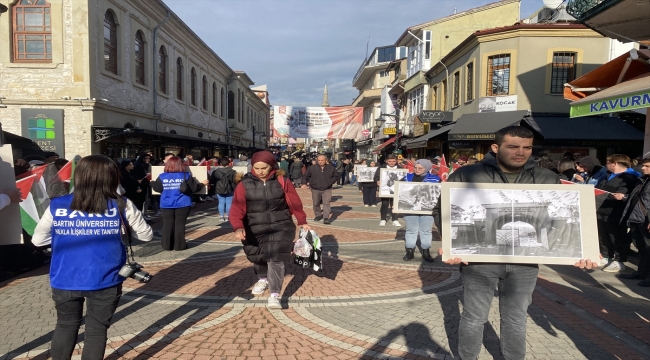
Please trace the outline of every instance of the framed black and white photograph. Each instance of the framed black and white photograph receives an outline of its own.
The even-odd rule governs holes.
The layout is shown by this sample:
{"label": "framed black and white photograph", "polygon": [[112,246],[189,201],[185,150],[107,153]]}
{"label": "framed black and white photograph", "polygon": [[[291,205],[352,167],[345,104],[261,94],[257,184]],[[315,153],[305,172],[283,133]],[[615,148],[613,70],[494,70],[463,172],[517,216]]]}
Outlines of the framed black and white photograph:
{"label": "framed black and white photograph", "polygon": [[379,168],[380,174],[379,197],[394,197],[395,191],[395,183],[402,180],[410,172],[406,169],[395,169]]}
{"label": "framed black and white photograph", "polygon": [[442,183],[441,200],[443,261],[458,257],[467,262],[528,263],[547,264],[573,264],[581,259],[599,260],[599,250],[595,211],[594,191],[592,186],[580,186],[568,187],[563,185],[520,184],[452,183]]}
{"label": "framed black and white photograph", "polygon": [[394,213],[411,214],[431,215],[439,200],[441,189],[440,183],[410,182],[401,181],[396,183],[395,188],[393,211]]}
{"label": "framed black and white photograph", "polygon": [[367,167],[367,165],[365,164],[354,164],[354,166],[353,171],[354,175],[359,176],[360,172],[361,169]]}
{"label": "framed black and white photograph", "polygon": [[357,181],[360,182],[374,182],[374,176],[376,172],[377,168],[378,167],[364,167],[359,169],[359,173],[357,175]]}

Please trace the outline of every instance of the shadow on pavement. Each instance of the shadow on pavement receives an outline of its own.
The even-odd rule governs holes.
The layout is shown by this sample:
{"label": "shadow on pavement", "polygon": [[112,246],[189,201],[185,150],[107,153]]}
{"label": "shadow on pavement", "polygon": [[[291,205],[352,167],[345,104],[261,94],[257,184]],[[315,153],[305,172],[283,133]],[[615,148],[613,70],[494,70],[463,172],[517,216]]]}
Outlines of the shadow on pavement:
{"label": "shadow on pavement", "polygon": [[362,355],[361,359],[372,359],[376,358],[375,353],[384,353],[390,350],[387,346],[399,338],[403,337],[410,353],[421,356],[430,356],[434,354],[446,356],[447,355],[452,355],[448,352],[433,339],[426,325],[418,322],[412,322],[407,325],[395,328],[379,339],[380,340],[364,353]]}

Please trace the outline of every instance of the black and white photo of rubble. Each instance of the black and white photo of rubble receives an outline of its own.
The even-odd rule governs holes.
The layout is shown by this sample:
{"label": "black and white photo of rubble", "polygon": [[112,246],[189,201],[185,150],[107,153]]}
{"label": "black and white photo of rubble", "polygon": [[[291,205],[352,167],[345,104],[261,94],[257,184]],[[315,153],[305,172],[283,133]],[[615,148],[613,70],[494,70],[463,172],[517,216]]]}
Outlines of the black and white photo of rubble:
{"label": "black and white photo of rubble", "polygon": [[439,183],[407,182],[400,182],[397,188],[397,200],[394,211],[398,213],[427,214],[431,214],[433,210],[436,206],[440,196],[441,188]]}
{"label": "black and white photo of rubble", "polygon": [[393,197],[395,192],[395,183],[404,179],[408,173],[409,173],[407,169],[392,169],[380,168],[380,176],[379,197]]}
{"label": "black and white photo of rubble", "polygon": [[450,196],[451,232],[451,255],[471,254],[484,255],[500,255],[583,258],[580,224],[580,191],[526,190],[504,190],[465,188],[463,189],[451,189]]}
{"label": "black and white photo of rubble", "polygon": [[360,182],[374,182],[374,176],[376,172],[377,168],[378,167],[363,167],[358,169],[357,181]]}

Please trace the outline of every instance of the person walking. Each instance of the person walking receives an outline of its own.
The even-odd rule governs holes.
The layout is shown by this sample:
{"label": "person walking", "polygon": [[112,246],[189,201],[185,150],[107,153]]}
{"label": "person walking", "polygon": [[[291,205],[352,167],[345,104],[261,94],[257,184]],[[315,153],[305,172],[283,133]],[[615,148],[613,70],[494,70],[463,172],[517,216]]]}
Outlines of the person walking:
{"label": "person walking", "polygon": [[[192,202],[191,194],[200,191],[204,186],[208,184],[208,180],[204,180],[200,182],[188,172],[186,171],[182,160],[178,157],[174,156],[169,158],[166,162],[163,172],[159,176],[152,184],[154,190],[161,193],[160,206],[163,218],[162,239],[162,246],[163,250],[172,251],[170,250],[181,251],[187,248],[185,236],[185,225],[191,208]],[[185,192],[181,192],[181,188],[184,188]]]}
{"label": "person walking", "polygon": [[601,253],[603,261],[608,263],[601,269],[606,272],[619,272],[625,270],[624,264],[627,260],[631,239],[627,231],[627,226],[621,223],[625,202],[637,183],[638,179],[641,175],[631,168],[632,163],[628,156],[620,154],[614,154],[607,157],[606,167],[607,171],[607,178],[601,181],[596,187],[610,193],[597,210],[597,223]]}
{"label": "person walking", "polygon": [[289,168],[289,176],[294,185],[295,188],[300,187],[303,174],[303,169],[304,165],[303,162],[298,159],[294,156],[293,158],[293,162],[291,164]]}
{"label": "person walking", "polygon": [[32,243],[37,246],[51,245],[50,282],[57,318],[56,325],[52,336],[50,354],[54,360],[71,359],[83,318],[83,306],[86,305],[84,339],[81,359],[103,359],[107,340],[107,332],[122,293],[122,284],[125,278],[119,275],[119,271],[126,262],[126,249],[122,241],[121,229],[123,225],[129,228],[133,238],[142,241],[150,241],[153,236],[152,231],[133,202],[117,193],[120,173],[117,165],[109,158],[102,155],[91,155],[83,158],[77,163],[74,175],[74,193],[51,199],[50,205],[39,222],[32,238]]}
{"label": "person walking", "polygon": [[330,205],[332,193],[332,187],[340,177],[333,166],[327,164],[327,158],[324,154],[317,157],[317,163],[308,168],[302,178],[302,182],[301,189],[311,188],[313,208],[315,216],[314,221],[318,221],[323,220],[323,224],[331,224],[330,218]]}
{"label": "person walking", "polygon": [[220,160],[220,165],[212,172],[211,177],[212,181],[215,185],[215,192],[218,202],[218,211],[220,215],[220,221],[228,221],[233,196],[236,183],[235,184],[236,171],[229,166],[229,159],[225,158]]}
{"label": "person walking", "polygon": [[[403,215],[406,224],[405,243],[405,249],[406,253],[402,260],[409,261],[413,259],[417,240],[419,234],[420,238],[422,259],[428,262],[433,262],[434,258],[430,255],[430,251],[432,240],[432,229],[434,222],[433,212],[431,215]],[[440,183],[440,179],[437,175],[429,174],[433,164],[429,160],[423,159],[415,160],[414,167],[414,173],[408,173],[403,181],[410,182],[423,182]],[[414,203],[425,200],[418,197],[414,198]],[[422,195],[422,197],[433,196],[439,196],[428,193]]]}
{"label": "person walking", "polygon": [[641,171],[643,176],[628,198],[620,226],[626,226],[630,228],[630,235],[633,240],[638,251],[638,269],[632,273],[618,275],[623,279],[632,279],[641,280],[637,285],[644,287],[650,287],[650,217],[648,213],[648,206],[650,206],[650,158],[645,158],[641,160]]}
{"label": "person walking", "polygon": [[[377,183],[373,181],[368,182],[359,182],[359,186],[362,192],[363,196],[363,202],[365,207],[376,207],[377,202],[376,198],[378,187]],[[376,165],[375,161],[371,161],[369,167],[375,167]]]}
{"label": "person walking", "polygon": [[[389,198],[381,198],[380,217],[380,221],[379,226],[385,226],[388,220],[390,220],[394,226],[398,226],[401,227],[401,225],[397,219],[398,215],[392,212],[393,202],[393,197]],[[382,168],[393,169],[399,169],[403,168],[397,163],[397,157],[393,154],[389,154],[386,158],[386,163],[376,170],[374,177],[374,180],[378,186],[381,186],[380,181],[380,174]]]}
{"label": "person walking", "polygon": [[[464,305],[460,321],[458,351],[461,359],[478,359],[483,341],[483,332],[494,296],[494,290],[498,287],[500,315],[500,339],[503,356],[510,360],[524,360],[526,352],[526,336],[527,310],[532,301],[532,295],[538,275],[538,265],[532,264],[475,263],[470,264],[457,257],[446,261],[447,264],[460,264],[464,290],[463,299]],[[531,157],[533,146],[533,133],[524,127],[510,126],[495,132],[495,142],[483,160],[475,164],[462,167],[453,172],[449,178],[449,182],[488,183],[555,184],[560,184],[558,175],[551,171],[537,166]],[[575,266],[589,269],[597,267],[599,261],[581,260]],[[438,253],[442,255],[443,251],[439,248]]]}
{"label": "person walking", "polygon": [[336,163],[335,167],[338,178],[337,184],[341,186],[344,185],[347,179],[347,159],[341,159]]}
{"label": "person walking", "polygon": [[141,210],[145,201],[146,195],[146,191],[144,190],[143,179],[137,177],[134,171],[134,163],[130,160],[123,160],[120,165],[120,184],[125,191],[124,195],[135,204],[138,209]]}
{"label": "person walking", "polygon": [[599,184],[602,181],[607,178],[607,169],[601,165],[598,159],[590,156],[582,157],[577,161],[575,162],[577,171],[574,175],[572,181],[579,184],[591,184],[595,186]]}
{"label": "person walking", "polygon": [[284,177],[284,172],[276,169],[276,160],[272,153],[266,150],[253,153],[252,161],[253,165],[252,172],[245,175],[235,189],[231,211],[231,222],[236,238],[241,240],[248,260],[253,263],[255,272],[259,280],[253,287],[252,291],[253,295],[262,295],[268,287],[271,291],[267,301],[267,308],[278,309],[282,308],[280,301],[280,294],[285,273],[285,261],[290,260],[293,249],[293,243],[296,238],[296,226],[292,219],[292,214],[296,217],[298,224],[304,232],[310,230],[302,205],[300,198],[294,188],[288,184],[289,180]]}

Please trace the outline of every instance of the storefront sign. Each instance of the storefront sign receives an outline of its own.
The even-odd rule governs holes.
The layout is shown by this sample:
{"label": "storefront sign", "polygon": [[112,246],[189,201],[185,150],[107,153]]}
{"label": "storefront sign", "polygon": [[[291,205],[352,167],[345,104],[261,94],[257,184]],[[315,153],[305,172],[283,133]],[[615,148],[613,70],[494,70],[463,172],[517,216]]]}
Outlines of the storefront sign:
{"label": "storefront sign", "polygon": [[21,111],[22,135],[34,141],[43,152],[57,152],[61,158],[65,158],[63,123],[64,110],[60,109],[31,109],[23,108]]}
{"label": "storefront sign", "polygon": [[397,130],[396,127],[391,127],[389,128],[384,128],[383,130],[383,134],[386,135],[395,135],[397,134]]}
{"label": "storefront sign", "polygon": [[413,132],[413,136],[418,137],[423,135],[426,133],[428,133],[428,129],[429,125],[427,124],[420,123],[416,123],[414,126]]}
{"label": "storefront sign", "polygon": [[510,96],[496,96],[479,98],[479,113],[486,112],[492,112],[517,111],[517,95],[512,95]]}
{"label": "storefront sign", "polygon": [[432,110],[423,110],[418,116],[421,122],[426,123],[432,123],[453,122],[453,114],[452,112]]}
{"label": "storefront sign", "polygon": [[449,140],[493,140],[495,139],[495,135],[496,134],[493,133],[489,134],[449,134],[448,136]]}
{"label": "storefront sign", "polygon": [[453,141],[449,142],[449,148],[460,149],[473,149],[473,147],[474,147],[472,143],[468,141]]}
{"label": "storefront sign", "polygon": [[570,117],[576,117],[610,113],[650,107],[650,91],[642,91],[642,92],[614,98],[590,102],[579,103],[571,106],[570,113]]}

